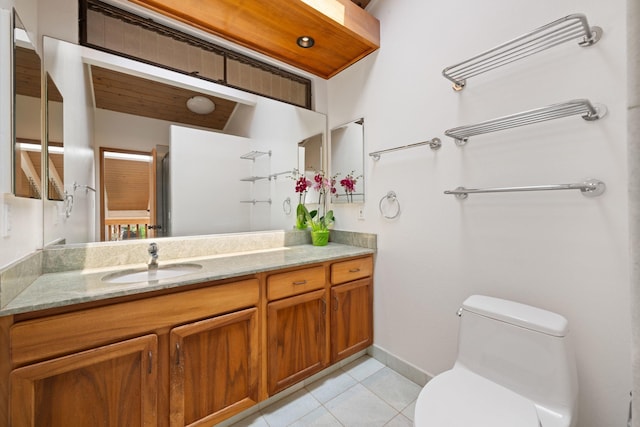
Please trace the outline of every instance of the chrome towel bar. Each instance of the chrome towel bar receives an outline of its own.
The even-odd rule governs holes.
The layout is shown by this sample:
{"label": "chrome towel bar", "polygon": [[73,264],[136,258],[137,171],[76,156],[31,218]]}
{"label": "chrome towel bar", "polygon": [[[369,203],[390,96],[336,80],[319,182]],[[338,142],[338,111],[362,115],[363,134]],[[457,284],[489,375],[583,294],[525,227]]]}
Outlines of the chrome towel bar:
{"label": "chrome towel bar", "polygon": [[254,204],[258,203],[263,203],[272,204],[272,200],[271,199],[263,200],[258,200],[252,199],[254,200],[241,200],[240,203],[244,203],[256,205]]}
{"label": "chrome towel bar", "polygon": [[539,191],[566,190],[580,190],[585,197],[595,197],[604,193],[606,188],[605,182],[595,179],[589,179],[581,183],[565,184],[513,187],[506,187],[474,189],[470,189],[463,187],[459,187],[454,190],[445,191],[444,194],[450,194],[454,195],[459,199],[466,199],[468,194],[481,193],[512,192]]}
{"label": "chrome towel bar", "polygon": [[596,26],[590,27],[585,14],[571,14],[531,31],[505,43],[488,50],[467,60],[446,68],[442,72],[443,76],[452,82],[454,90],[459,91],[465,87],[467,79],[546,50],[563,43],[581,38],[578,45],[583,47],[595,44],[601,37],[603,32],[601,28]]}
{"label": "chrome towel bar", "polygon": [[432,150],[438,150],[441,146],[441,140],[437,137],[430,140],[411,144],[406,145],[392,148],[369,153],[369,156],[373,158],[376,161],[380,159],[381,155],[387,153],[406,149],[413,148],[425,145],[429,145]]}
{"label": "chrome towel bar", "polygon": [[472,136],[528,125],[575,115],[580,115],[586,121],[595,121],[605,116],[607,111],[606,107],[601,104],[592,104],[588,99],[578,99],[534,109],[490,120],[475,124],[462,126],[446,130],[445,135],[454,138],[457,145],[462,146],[468,142],[468,138]]}

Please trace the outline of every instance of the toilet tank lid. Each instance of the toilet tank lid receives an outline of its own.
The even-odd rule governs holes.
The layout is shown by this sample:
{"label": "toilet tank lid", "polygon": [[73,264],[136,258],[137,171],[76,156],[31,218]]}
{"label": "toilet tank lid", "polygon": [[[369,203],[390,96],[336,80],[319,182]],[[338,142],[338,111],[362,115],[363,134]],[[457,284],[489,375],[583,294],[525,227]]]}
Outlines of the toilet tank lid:
{"label": "toilet tank lid", "polygon": [[472,295],[463,302],[463,310],[471,312],[494,319],[506,322],[518,326],[535,331],[558,337],[564,337],[568,331],[568,323],[567,319],[560,315],[546,310],[515,302],[498,298],[480,295]]}

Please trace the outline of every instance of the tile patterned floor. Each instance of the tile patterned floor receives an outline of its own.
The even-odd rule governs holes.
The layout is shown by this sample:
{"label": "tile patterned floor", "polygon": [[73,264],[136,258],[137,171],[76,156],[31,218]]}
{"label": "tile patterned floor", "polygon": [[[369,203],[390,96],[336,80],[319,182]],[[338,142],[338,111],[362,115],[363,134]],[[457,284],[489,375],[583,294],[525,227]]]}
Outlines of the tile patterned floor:
{"label": "tile patterned floor", "polygon": [[285,398],[232,425],[232,427],[249,427],[322,426],[370,427],[381,426],[395,427],[412,426],[415,403],[421,387],[369,356],[364,356],[351,363],[293,393]]}

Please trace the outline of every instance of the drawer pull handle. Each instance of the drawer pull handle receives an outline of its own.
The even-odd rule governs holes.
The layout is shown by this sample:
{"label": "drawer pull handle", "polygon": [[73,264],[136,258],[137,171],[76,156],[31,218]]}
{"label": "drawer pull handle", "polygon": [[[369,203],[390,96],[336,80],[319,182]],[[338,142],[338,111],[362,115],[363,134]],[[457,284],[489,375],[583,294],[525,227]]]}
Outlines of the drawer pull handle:
{"label": "drawer pull handle", "polygon": [[349,273],[356,273],[360,271],[360,268],[353,268],[349,270]]}
{"label": "drawer pull handle", "polygon": [[299,281],[295,281],[291,283],[294,285],[303,285],[307,283],[307,281],[306,280],[303,280]]}

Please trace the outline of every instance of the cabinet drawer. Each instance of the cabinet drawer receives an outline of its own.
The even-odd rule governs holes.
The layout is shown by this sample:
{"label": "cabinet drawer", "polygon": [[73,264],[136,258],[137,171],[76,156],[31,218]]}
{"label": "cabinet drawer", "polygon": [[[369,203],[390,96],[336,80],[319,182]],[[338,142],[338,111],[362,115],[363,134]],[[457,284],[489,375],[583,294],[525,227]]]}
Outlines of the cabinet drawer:
{"label": "cabinet drawer", "polygon": [[322,288],[325,286],[325,271],[323,266],[313,267],[276,274],[269,276],[267,280],[267,292],[269,300],[274,300]]}
{"label": "cabinet drawer", "polygon": [[333,263],[331,266],[331,284],[339,284],[371,276],[373,272],[373,261],[372,257],[365,257],[346,261]]}

